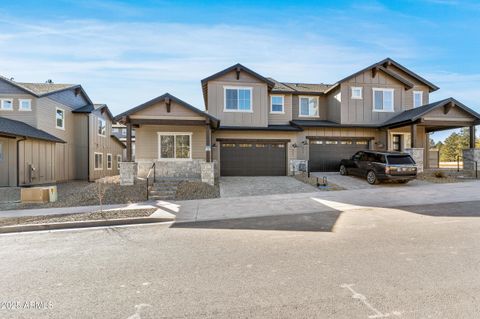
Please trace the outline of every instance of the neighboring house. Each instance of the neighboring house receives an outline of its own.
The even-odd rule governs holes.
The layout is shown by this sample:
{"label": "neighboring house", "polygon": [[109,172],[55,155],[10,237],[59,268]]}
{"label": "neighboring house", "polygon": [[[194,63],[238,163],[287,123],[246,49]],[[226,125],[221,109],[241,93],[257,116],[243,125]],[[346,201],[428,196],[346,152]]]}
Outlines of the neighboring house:
{"label": "neighboring house", "polygon": [[[475,125],[480,124],[480,115],[456,100],[451,98],[431,103],[428,95],[439,88],[391,59],[387,58],[355,73],[333,84],[310,84],[281,82],[262,76],[239,63],[202,80],[202,86],[206,112],[201,111],[173,96],[166,94],[123,113],[115,118],[127,127],[127,160],[131,160],[131,144],[128,137],[134,127],[136,131],[136,160],[139,164],[139,175],[145,174],[155,161],[160,175],[171,177],[198,177],[201,162],[218,161],[221,175],[285,175],[296,169],[299,162],[307,161],[311,171],[337,171],[340,159],[350,156],[359,150],[368,149],[406,151],[411,153],[421,169],[429,165],[427,149],[430,132],[469,126],[473,133]],[[472,137],[471,148],[475,144]]]}
{"label": "neighboring house", "polygon": [[[113,123],[112,126],[112,134],[116,136],[122,143],[126,144],[127,128],[125,125],[118,123]],[[132,158],[134,161],[135,157],[135,130],[132,130]],[[126,150],[125,148],[123,155],[125,158],[126,156]]]}
{"label": "neighboring house", "polygon": [[115,137],[111,136],[112,116],[106,105],[94,105],[86,93],[80,85],[48,83],[23,83],[0,77],[0,186],[13,186],[34,185],[75,180],[93,180],[102,176],[118,174],[117,161],[122,160],[121,156],[125,146]]}

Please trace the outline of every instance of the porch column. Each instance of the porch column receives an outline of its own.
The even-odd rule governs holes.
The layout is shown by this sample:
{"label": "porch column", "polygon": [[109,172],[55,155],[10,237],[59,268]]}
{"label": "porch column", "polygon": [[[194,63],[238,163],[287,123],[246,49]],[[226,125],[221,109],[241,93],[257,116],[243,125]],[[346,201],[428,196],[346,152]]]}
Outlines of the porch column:
{"label": "porch column", "polygon": [[425,141],[424,160],[424,165],[426,169],[430,168],[430,133],[425,130]]}
{"label": "porch column", "polygon": [[206,154],[206,162],[208,163],[212,161],[211,137],[211,129],[209,124],[207,124],[206,127],[206,148],[205,146]]}
{"label": "porch column", "polygon": [[470,127],[470,133],[469,146],[471,149],[475,148],[476,144],[476,138],[475,134],[476,134],[475,126],[473,125],[471,126]]}
{"label": "porch column", "polygon": [[412,124],[411,127],[411,148],[416,148],[417,146],[417,124]]}
{"label": "porch column", "polygon": [[389,133],[388,129],[385,129],[385,150],[388,151],[389,149]]}
{"label": "porch column", "polygon": [[132,162],[132,126],[131,122],[126,124],[127,128],[127,136],[126,140],[127,152],[127,162]]}

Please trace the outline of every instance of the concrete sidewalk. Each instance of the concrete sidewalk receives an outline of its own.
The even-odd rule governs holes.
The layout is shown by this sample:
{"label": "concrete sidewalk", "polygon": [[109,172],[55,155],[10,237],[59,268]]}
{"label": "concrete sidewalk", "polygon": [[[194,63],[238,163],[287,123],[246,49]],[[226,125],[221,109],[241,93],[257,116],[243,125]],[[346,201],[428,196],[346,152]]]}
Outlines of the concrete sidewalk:
{"label": "concrete sidewalk", "polygon": [[182,222],[252,217],[314,213],[330,211],[341,211],[358,207],[397,207],[415,205],[436,204],[473,201],[480,201],[480,181],[458,183],[418,185],[414,187],[392,187],[323,192],[241,197],[222,198],[206,200],[197,200],[177,202],[157,202],[157,206],[176,215],[176,222]]}

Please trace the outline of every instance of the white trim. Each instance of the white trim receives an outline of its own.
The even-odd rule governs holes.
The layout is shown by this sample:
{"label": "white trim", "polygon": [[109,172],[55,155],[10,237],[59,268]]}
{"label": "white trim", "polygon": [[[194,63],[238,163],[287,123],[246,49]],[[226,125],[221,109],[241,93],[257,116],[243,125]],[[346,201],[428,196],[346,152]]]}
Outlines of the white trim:
{"label": "white trim", "polygon": [[[107,153],[107,170],[112,170],[113,168],[113,157],[111,153]],[[109,156],[110,158],[110,169],[109,166]]]}
{"label": "white trim", "polygon": [[[122,161],[122,156],[121,154],[117,154],[116,156],[117,166],[117,170],[120,170],[120,164]],[[119,159],[120,157],[120,161]]]}
{"label": "white trim", "polygon": [[[226,112],[230,112],[249,113],[253,113],[253,89],[252,87],[234,86],[223,86],[224,90],[224,106],[223,111]],[[236,110],[228,109],[226,107],[226,91],[227,89],[238,90],[249,90],[250,92],[250,109],[248,110],[242,110],[238,109],[238,105]]]}
{"label": "white trim", "polygon": [[392,151],[393,149],[393,135],[401,135],[403,136],[402,141],[403,145],[402,146],[403,152],[406,148],[410,148],[410,144],[406,142],[411,142],[411,133],[403,132],[401,132],[389,131],[390,134],[389,139],[388,151]]}
{"label": "white trim", "polygon": [[[312,96],[305,95],[301,96],[298,96],[298,115],[299,117],[310,118],[318,118],[319,116],[319,97],[317,96]],[[316,99],[317,103],[316,102],[317,108],[317,115],[302,115],[301,112],[301,99],[303,98],[312,98]]]}
{"label": "white trim", "polygon": [[[375,112],[383,112],[390,113],[395,112],[395,90],[392,88],[372,88],[372,111]],[[387,110],[384,105],[382,105],[383,109],[381,110],[379,110],[375,109],[375,93],[376,91],[387,92],[392,92],[392,108]]]}
{"label": "white trim", "polygon": [[[423,105],[423,91],[413,91],[413,95],[412,98],[413,96],[412,103],[412,107],[415,108]],[[420,94],[420,105],[416,106],[415,105],[415,96],[416,94]]]}
{"label": "white trim", "polygon": [[[102,137],[106,137],[107,133],[107,121],[104,119],[100,117],[97,117],[97,135]],[[100,123],[98,122],[102,121],[105,122],[105,134],[100,134]]]}
{"label": "white trim", "polygon": [[[158,140],[158,161],[188,161],[192,160],[193,147],[193,143],[192,139],[193,133],[191,132],[157,132]],[[190,146],[189,158],[175,158],[177,157],[169,158],[162,158],[161,155],[161,136],[170,136],[173,135],[174,137],[174,156],[176,156],[176,136],[179,135],[188,135],[189,137],[189,148]]]}
{"label": "white trim", "polygon": [[[0,102],[0,110],[8,111],[12,111],[14,110],[13,99],[11,98],[4,98],[6,99],[1,99]],[[4,102],[6,101],[10,101],[11,105],[11,108],[4,108]]]}
{"label": "white trim", "polygon": [[[363,99],[363,87],[351,87],[351,99],[361,99],[359,100]],[[358,96],[356,96],[352,93],[356,90],[360,90],[360,95]]]}
{"label": "white trim", "polygon": [[[31,101],[33,100],[30,99],[21,99],[17,100],[19,101],[19,111],[31,111],[32,109]],[[27,109],[22,109],[22,102],[26,102],[28,101],[29,103],[29,108]]]}
{"label": "white trim", "polygon": [[[103,170],[103,153],[99,152],[94,152],[94,170],[97,171]],[[96,168],[95,165],[96,167],[96,155],[101,155],[101,166],[100,168]]]}
{"label": "white trim", "polygon": [[[65,110],[60,108],[56,107],[55,114],[55,127],[58,129],[65,130],[65,124],[66,114]],[[56,118],[58,110],[62,111],[63,116],[62,125],[64,126],[59,127],[57,124],[57,118]]]}
{"label": "white trim", "polygon": [[[273,114],[285,114],[285,102],[284,95],[280,95],[272,94],[274,95],[270,95],[270,113]],[[272,109],[273,105],[272,98],[274,97],[280,97],[282,100],[282,111],[273,111]]]}

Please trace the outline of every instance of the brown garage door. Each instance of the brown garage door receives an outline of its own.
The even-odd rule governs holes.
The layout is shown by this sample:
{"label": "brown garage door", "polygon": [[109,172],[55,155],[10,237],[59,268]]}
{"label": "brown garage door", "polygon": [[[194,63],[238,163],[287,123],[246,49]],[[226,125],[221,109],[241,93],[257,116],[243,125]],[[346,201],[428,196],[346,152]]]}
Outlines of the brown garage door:
{"label": "brown garage door", "polygon": [[221,142],[220,153],[220,172],[222,176],[281,176],[286,175],[286,146],[284,142],[259,142],[237,141]]}
{"label": "brown garage door", "polygon": [[309,145],[309,171],[338,171],[340,162],[343,158],[348,158],[358,151],[368,149],[369,139],[348,139],[331,137],[333,138],[317,139],[311,139]]}

